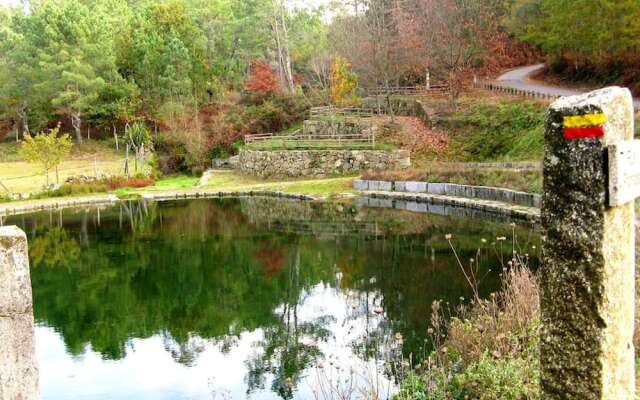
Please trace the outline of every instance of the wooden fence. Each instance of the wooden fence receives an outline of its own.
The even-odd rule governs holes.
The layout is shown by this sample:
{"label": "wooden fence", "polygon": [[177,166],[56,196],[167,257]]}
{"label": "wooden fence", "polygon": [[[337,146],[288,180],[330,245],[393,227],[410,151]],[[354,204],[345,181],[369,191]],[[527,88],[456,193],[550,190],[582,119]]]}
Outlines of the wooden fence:
{"label": "wooden fence", "polygon": [[369,147],[374,148],[376,140],[375,135],[375,131],[372,129],[359,134],[311,134],[307,135],[300,133],[293,135],[275,135],[271,133],[263,134],[245,135],[244,140],[246,145],[256,145],[257,147],[292,148],[335,147],[341,147],[345,146],[354,147]]}
{"label": "wooden fence", "polygon": [[448,91],[448,85],[444,84],[438,84],[436,85],[430,85],[429,87],[423,86],[406,86],[384,87],[369,88],[365,89],[370,96],[387,95],[399,95],[410,96],[434,94],[439,94]]}
{"label": "wooden fence", "polygon": [[553,100],[560,97],[562,95],[543,93],[531,90],[520,89],[508,87],[501,84],[495,81],[486,80],[478,79],[474,79],[474,87],[477,88],[505,93],[511,95],[537,99],[546,99]]}
{"label": "wooden fence", "polygon": [[377,110],[370,108],[358,108],[354,107],[348,108],[341,108],[333,106],[325,106],[321,107],[312,107],[309,112],[310,119],[319,118],[317,117],[335,116],[367,118],[379,114]]}

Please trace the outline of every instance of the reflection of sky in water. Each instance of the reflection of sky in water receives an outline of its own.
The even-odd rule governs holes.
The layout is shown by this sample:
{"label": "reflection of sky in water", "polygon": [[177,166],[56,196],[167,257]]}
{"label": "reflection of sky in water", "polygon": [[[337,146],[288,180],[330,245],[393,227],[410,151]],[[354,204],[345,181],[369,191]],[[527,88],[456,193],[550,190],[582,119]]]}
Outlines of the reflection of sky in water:
{"label": "reflection of sky in water", "polygon": [[[280,399],[271,389],[272,377],[268,377],[263,388],[246,395],[247,361],[260,350],[255,344],[265,339],[262,329],[241,333],[229,352],[223,353],[219,344],[198,338],[190,339],[202,347],[193,366],[188,366],[175,362],[167,348],[167,342],[161,334],[145,339],[132,339],[128,345],[127,357],[117,361],[104,360],[87,346],[85,353],[78,357],[69,355],[60,335],[51,328],[39,325],[36,329],[36,342],[43,399],[137,399],[141,400],[232,399],[250,398],[263,400]],[[380,303],[380,295],[340,290],[321,283],[302,295],[297,311],[297,317],[300,324],[329,316],[327,328],[331,333],[325,342],[302,336],[299,341],[317,346],[325,358],[319,360],[304,372],[295,392],[295,399],[314,399],[314,391],[328,390],[329,386],[346,388],[353,368],[356,386],[376,389],[383,399],[393,390],[393,385],[382,373],[384,366],[381,360],[365,361],[353,355],[352,344],[360,342],[383,321],[383,317],[375,312],[380,310],[372,302]],[[284,311],[284,305],[275,310],[279,317]]]}

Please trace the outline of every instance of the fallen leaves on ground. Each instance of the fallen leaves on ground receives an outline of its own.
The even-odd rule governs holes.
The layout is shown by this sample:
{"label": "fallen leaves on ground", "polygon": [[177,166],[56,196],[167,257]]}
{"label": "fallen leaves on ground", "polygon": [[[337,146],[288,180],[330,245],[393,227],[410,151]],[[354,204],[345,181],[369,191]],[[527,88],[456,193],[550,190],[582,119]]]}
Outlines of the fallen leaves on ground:
{"label": "fallen leaves on ground", "polygon": [[427,126],[417,117],[396,117],[398,123],[402,128],[403,132],[401,142],[403,148],[418,152],[425,151],[431,151],[439,153],[446,149],[449,143],[449,139],[446,133],[434,130]]}

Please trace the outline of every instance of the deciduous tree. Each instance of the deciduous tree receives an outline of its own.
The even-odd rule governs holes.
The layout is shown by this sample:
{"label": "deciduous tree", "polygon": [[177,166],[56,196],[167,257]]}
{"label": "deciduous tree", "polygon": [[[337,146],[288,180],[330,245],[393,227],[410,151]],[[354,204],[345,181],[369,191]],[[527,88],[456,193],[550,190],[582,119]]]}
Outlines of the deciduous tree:
{"label": "deciduous tree", "polygon": [[331,99],[333,104],[340,106],[353,105],[358,102],[357,90],[358,80],[357,75],[352,71],[349,63],[343,57],[337,57],[333,63],[331,75]]}
{"label": "deciduous tree", "polygon": [[46,186],[49,187],[49,173],[52,169],[56,169],[56,183],[59,183],[58,167],[63,160],[69,155],[72,145],[69,135],[65,134],[59,136],[60,126],[49,130],[46,132],[42,132],[34,137],[27,134],[21,148],[21,152],[24,158],[28,161],[40,165],[46,178]]}
{"label": "deciduous tree", "polygon": [[254,60],[251,62],[250,73],[250,80],[245,84],[245,88],[250,91],[263,94],[275,94],[279,92],[280,88],[277,76],[270,65],[266,62],[262,60]]}

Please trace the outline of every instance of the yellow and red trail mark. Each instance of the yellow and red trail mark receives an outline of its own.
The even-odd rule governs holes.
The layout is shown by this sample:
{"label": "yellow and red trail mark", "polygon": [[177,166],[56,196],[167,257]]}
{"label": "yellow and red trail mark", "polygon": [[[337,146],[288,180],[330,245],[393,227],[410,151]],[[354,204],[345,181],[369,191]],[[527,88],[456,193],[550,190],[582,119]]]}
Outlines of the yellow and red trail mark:
{"label": "yellow and red trail mark", "polygon": [[606,123],[607,119],[604,113],[590,113],[590,114],[567,116],[564,117],[564,137],[569,140],[587,138],[600,138],[604,136],[604,124]]}

